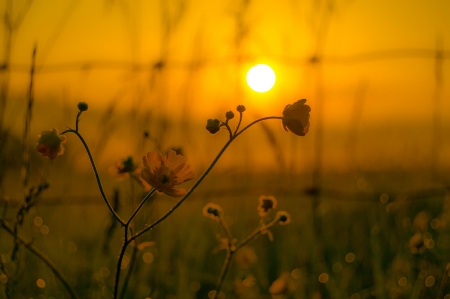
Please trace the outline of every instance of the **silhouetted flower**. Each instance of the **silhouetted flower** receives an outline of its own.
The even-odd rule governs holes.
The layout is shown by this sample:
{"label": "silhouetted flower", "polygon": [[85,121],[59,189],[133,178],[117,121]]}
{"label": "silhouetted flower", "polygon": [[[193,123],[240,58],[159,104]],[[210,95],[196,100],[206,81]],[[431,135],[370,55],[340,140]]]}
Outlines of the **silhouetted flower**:
{"label": "silhouetted flower", "polygon": [[285,225],[289,223],[290,223],[291,219],[289,214],[287,212],[283,211],[278,211],[275,217],[280,225]]}
{"label": "silhouetted flower", "polygon": [[89,110],[88,109],[88,104],[85,102],[79,102],[77,106],[77,107],[81,112]]}
{"label": "silhouetted flower", "polygon": [[241,113],[243,113],[246,109],[244,105],[238,105],[237,107],[237,111]]}
{"label": "silhouetted flower", "polygon": [[215,134],[216,133],[220,130],[220,123],[219,119],[208,119],[207,122],[206,128],[211,134]]}
{"label": "silhouetted flower", "polygon": [[135,164],[132,157],[128,157],[126,158],[116,162],[114,166],[110,167],[109,170],[110,174],[115,178],[120,180],[124,179],[137,170],[139,168]]}
{"label": "silhouetted flower", "polygon": [[290,131],[295,134],[299,136],[305,136],[309,129],[310,124],[309,120],[310,116],[309,112],[312,111],[308,105],[305,105],[306,99],[301,99],[293,104],[286,106],[283,112],[282,124],[285,131]]}
{"label": "silhouetted flower", "polygon": [[174,187],[187,181],[194,179],[195,175],[188,164],[185,163],[186,159],[181,155],[177,155],[175,151],[169,150],[165,158],[156,152],[148,152],[146,156],[143,157],[143,163],[145,167],[142,171],[141,174],[142,179],[160,192],[163,192],[169,196],[180,197],[184,196],[187,192],[185,189],[179,189]]}
{"label": "silhouetted flower", "polygon": [[221,216],[223,212],[220,206],[217,205],[212,203],[209,203],[205,205],[203,209],[203,215],[204,215],[218,221]]}
{"label": "silhouetted flower", "polygon": [[269,196],[262,195],[259,199],[259,205],[257,209],[259,212],[259,216],[263,217],[267,215],[271,210],[275,209],[277,205],[277,201],[275,197],[273,196]]}
{"label": "silhouetted flower", "polygon": [[227,111],[229,112],[226,112],[225,116],[227,117],[225,118],[229,120],[234,118],[234,113],[232,111]]}
{"label": "silhouetted flower", "polygon": [[63,155],[65,148],[64,150],[63,144],[66,140],[64,136],[59,135],[56,129],[50,129],[52,130],[43,131],[39,136],[38,143],[36,149],[41,155],[46,156],[53,160],[59,155]]}

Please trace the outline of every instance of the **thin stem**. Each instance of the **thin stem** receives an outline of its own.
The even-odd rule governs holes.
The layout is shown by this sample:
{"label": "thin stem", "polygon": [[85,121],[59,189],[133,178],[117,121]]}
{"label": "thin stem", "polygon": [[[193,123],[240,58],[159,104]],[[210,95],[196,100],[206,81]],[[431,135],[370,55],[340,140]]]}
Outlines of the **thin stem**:
{"label": "thin stem", "polygon": [[272,116],[268,117],[265,117],[254,121],[245,127],[238,133],[229,140],[227,142],[218,154],[211,164],[203,174],[183,198],[178,201],[169,211],[157,220],[147,227],[143,229],[130,238],[130,242],[146,232],[152,229],[157,225],[164,220],[178,208],[192,193],[209,173],[214,166],[225,151],[232,142],[240,135],[249,128],[255,124],[262,121],[270,119],[282,119],[282,117]]}
{"label": "thin stem", "polygon": [[257,120],[256,120],[249,124],[236,134],[235,134],[234,138],[235,138],[240,135],[249,128],[255,124],[262,121],[272,119],[281,119],[284,117],[274,116],[270,116],[268,117],[261,118]]}
{"label": "thin stem", "polygon": [[83,144],[88,155],[95,175],[100,192],[107,206],[116,219],[123,225],[127,224],[126,223],[125,221],[120,218],[120,217],[115,211],[110,204],[104,192],[100,179],[98,172],[95,165],[94,160],[87,144],[83,138],[79,133],[78,131],[69,128],[69,130],[67,130],[61,133],[61,135],[65,134],[70,132],[76,134]]}
{"label": "thin stem", "polygon": [[239,243],[236,247],[235,251],[236,251],[248,244],[251,241],[268,229],[274,225],[278,222],[278,219],[277,218],[275,219],[266,225],[263,225],[259,227],[251,234],[245,239]]}
{"label": "thin stem", "polygon": [[123,261],[123,257],[125,253],[127,247],[130,242],[130,240],[128,240],[128,226],[129,225],[125,224],[124,231],[124,239],[123,243],[119,256],[116,269],[115,281],[114,292],[114,299],[118,299],[117,298],[119,287],[120,277],[122,261]]}
{"label": "thin stem", "polygon": [[231,129],[228,123],[228,119],[225,123],[222,123],[222,126],[225,126],[229,133],[230,140],[233,139],[233,134]]}
{"label": "thin stem", "polygon": [[218,282],[216,288],[216,292],[214,295],[213,299],[215,299],[220,292],[223,285],[224,279],[231,263],[231,259],[235,251],[233,247],[232,240],[232,236],[230,231],[228,227],[221,217],[219,217],[219,222],[224,231],[228,241],[227,248],[227,254],[223,264],[221,272],[219,276]]}
{"label": "thin stem", "polygon": [[239,120],[235,130],[234,135],[236,135],[240,126],[240,125],[242,121],[243,113],[241,112],[239,112]]}
{"label": "thin stem", "polygon": [[223,285],[224,279],[228,271],[229,267],[231,263],[231,259],[235,251],[232,251],[230,247],[228,247],[227,250],[227,254],[222,267],[221,274],[220,274],[216,289],[216,291],[212,299],[214,299],[217,297],[221,290]]}
{"label": "thin stem", "polygon": [[67,280],[64,276],[57,268],[49,258],[36,247],[32,243],[31,241],[27,240],[19,234],[16,234],[6,221],[0,219],[0,223],[3,228],[11,235],[15,236],[16,240],[23,245],[40,259],[49,267],[54,274],[62,283],[70,294],[73,299],[79,299],[79,298]]}
{"label": "thin stem", "polygon": [[133,213],[126,223],[125,226],[129,226],[132,220],[142,207],[151,196],[155,193],[156,189],[152,189],[144,198],[141,202],[140,204]]}
{"label": "thin stem", "polygon": [[227,142],[218,154],[211,164],[203,174],[197,181],[184,197],[179,200],[169,211],[157,220],[150,225],[138,232],[132,237],[131,236],[130,240],[134,240],[135,239],[146,232],[152,229],[157,225],[164,220],[178,208],[192,193],[209,173],[213,167],[234,139],[234,138],[227,141]]}
{"label": "thin stem", "polygon": [[120,296],[119,295],[119,299],[124,297],[132,272],[134,267],[136,258],[136,254],[138,250],[138,247],[136,243],[130,258],[129,267],[129,269],[125,278]]}
{"label": "thin stem", "polygon": [[78,111],[76,118],[76,130],[75,128],[76,132],[78,132],[78,130],[79,118],[82,112],[83,111]]}

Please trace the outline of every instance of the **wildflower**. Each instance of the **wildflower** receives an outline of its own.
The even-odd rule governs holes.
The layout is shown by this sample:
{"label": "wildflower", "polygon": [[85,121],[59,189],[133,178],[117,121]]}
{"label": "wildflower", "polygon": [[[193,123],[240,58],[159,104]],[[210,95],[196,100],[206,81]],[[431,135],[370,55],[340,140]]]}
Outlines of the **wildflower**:
{"label": "wildflower", "polygon": [[218,221],[221,216],[222,216],[223,212],[221,207],[217,205],[212,203],[209,203],[205,205],[203,209],[203,215],[204,215]]}
{"label": "wildflower", "polygon": [[66,140],[65,136],[60,136],[55,128],[50,130],[44,131],[39,135],[38,143],[36,149],[41,155],[46,156],[53,160],[59,155],[63,154],[65,150],[63,146]]}
{"label": "wildflower", "polygon": [[160,192],[163,192],[170,196],[179,197],[183,196],[188,192],[184,189],[175,188],[175,186],[187,181],[195,178],[195,175],[188,164],[185,163],[186,159],[181,155],[177,155],[175,151],[169,150],[165,158],[156,152],[148,152],[146,156],[143,157],[143,163],[145,167],[142,171],[141,174],[142,179]]}
{"label": "wildflower", "polygon": [[217,119],[208,119],[207,122],[206,129],[212,134],[213,134],[217,133],[220,129],[220,121]]}
{"label": "wildflower", "polygon": [[243,113],[246,109],[244,105],[238,105],[237,107],[237,111],[241,113]]}
{"label": "wildflower", "polygon": [[231,111],[227,111],[225,115],[227,120],[230,120],[234,118],[234,113]]}
{"label": "wildflower", "polygon": [[88,109],[88,104],[85,102],[79,102],[77,106],[77,107],[81,112],[89,110]]}
{"label": "wildflower", "polygon": [[132,157],[127,157],[127,158],[116,162],[115,165],[109,168],[109,171],[112,176],[120,180],[121,180],[129,176],[129,174],[134,172],[139,168],[135,164]]}
{"label": "wildflower", "polygon": [[271,210],[275,209],[277,205],[277,201],[274,196],[269,196],[262,195],[259,199],[259,205],[257,209],[259,212],[259,216],[262,217],[266,216],[270,210]]}
{"label": "wildflower", "polygon": [[299,136],[305,136],[309,129],[310,124],[309,120],[310,116],[309,112],[312,111],[308,105],[305,105],[306,99],[301,99],[293,104],[286,106],[283,112],[282,124],[285,131],[290,131],[295,134]]}
{"label": "wildflower", "polygon": [[287,212],[283,211],[278,211],[275,217],[280,225],[285,225],[289,223],[290,223],[291,219],[289,214]]}

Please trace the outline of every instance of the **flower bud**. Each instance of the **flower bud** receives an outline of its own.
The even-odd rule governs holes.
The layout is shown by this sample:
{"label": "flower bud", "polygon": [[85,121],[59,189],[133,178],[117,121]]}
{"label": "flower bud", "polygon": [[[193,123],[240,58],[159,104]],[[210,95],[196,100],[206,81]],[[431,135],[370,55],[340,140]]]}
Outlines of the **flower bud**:
{"label": "flower bud", "polygon": [[217,133],[220,129],[220,121],[217,119],[208,119],[207,122],[206,129],[212,134],[213,134]]}
{"label": "flower bud", "polygon": [[280,225],[285,225],[291,222],[290,217],[290,216],[287,212],[283,211],[278,211],[275,217]]}
{"label": "flower bud", "polygon": [[244,105],[238,105],[237,107],[237,111],[241,113],[243,113],[246,109]]}
{"label": "flower bud", "polygon": [[212,203],[209,203],[205,205],[203,209],[203,214],[206,216],[211,218],[215,220],[219,220],[223,212],[220,206],[217,205]]}
{"label": "flower bud", "polygon": [[295,134],[299,136],[305,136],[309,129],[310,124],[309,120],[310,116],[309,112],[312,111],[308,105],[305,105],[306,99],[301,99],[293,104],[286,106],[283,112],[282,124],[285,131],[290,131]]}
{"label": "flower bud", "polygon": [[234,118],[234,113],[232,111],[228,111],[227,113],[226,111],[225,117],[226,115],[226,119],[230,120]]}
{"label": "flower bud", "polygon": [[82,112],[88,110],[88,104],[85,102],[79,102],[77,106],[79,110],[80,111]]}

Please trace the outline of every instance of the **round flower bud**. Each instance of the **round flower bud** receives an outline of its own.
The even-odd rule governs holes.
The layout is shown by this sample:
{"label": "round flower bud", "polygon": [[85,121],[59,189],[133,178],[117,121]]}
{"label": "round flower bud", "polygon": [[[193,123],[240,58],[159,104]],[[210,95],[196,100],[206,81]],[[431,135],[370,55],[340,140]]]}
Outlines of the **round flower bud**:
{"label": "round flower bud", "polygon": [[305,136],[309,129],[310,123],[309,121],[311,108],[307,105],[305,105],[306,99],[302,99],[291,105],[287,105],[283,111],[282,125],[285,131],[290,131],[295,134],[299,136]]}
{"label": "round flower bud", "polygon": [[275,217],[280,225],[285,225],[291,222],[290,217],[290,216],[287,212],[283,211],[278,211]]}
{"label": "round flower bud", "polygon": [[223,212],[220,206],[217,205],[212,203],[209,203],[205,205],[203,209],[203,215],[204,215],[211,218],[215,220],[219,220],[219,219],[223,213]]}
{"label": "round flower bud", "polygon": [[88,104],[85,102],[79,102],[77,106],[79,110],[80,111],[82,112],[88,110]]}
{"label": "round flower bud", "polygon": [[238,105],[237,107],[237,111],[241,113],[243,113],[246,109],[244,105]]}
{"label": "round flower bud", "polygon": [[230,120],[234,118],[234,113],[232,111],[228,111],[227,113],[226,111],[225,117],[226,115],[226,119]]}
{"label": "round flower bud", "polygon": [[220,129],[220,121],[217,119],[208,119],[207,122],[206,129],[212,134],[213,134],[217,133]]}

